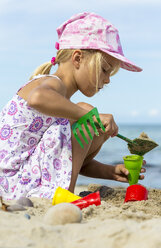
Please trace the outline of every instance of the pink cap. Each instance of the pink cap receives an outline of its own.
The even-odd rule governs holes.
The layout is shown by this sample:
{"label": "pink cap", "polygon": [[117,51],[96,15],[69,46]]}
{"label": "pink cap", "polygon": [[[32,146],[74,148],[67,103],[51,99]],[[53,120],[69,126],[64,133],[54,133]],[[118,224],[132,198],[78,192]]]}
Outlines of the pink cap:
{"label": "pink cap", "polygon": [[142,71],[142,69],[129,60],[124,56],[119,37],[118,31],[111,23],[100,16],[94,13],[83,12],[85,13],[80,13],[73,16],[59,27],[58,26],[57,30],[59,41],[59,49],[93,49],[100,50],[116,58],[121,61],[121,67],[124,69],[137,72]]}

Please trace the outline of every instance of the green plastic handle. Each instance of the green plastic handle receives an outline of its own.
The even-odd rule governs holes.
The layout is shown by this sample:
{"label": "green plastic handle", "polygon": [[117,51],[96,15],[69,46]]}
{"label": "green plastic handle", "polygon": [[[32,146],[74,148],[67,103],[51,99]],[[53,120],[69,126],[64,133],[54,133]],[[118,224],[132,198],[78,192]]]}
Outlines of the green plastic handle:
{"label": "green plastic handle", "polygon": [[[136,144],[136,145],[138,144],[134,141],[118,133],[116,136],[121,139],[127,142],[127,143]],[[100,128],[99,124],[95,122],[95,126],[98,128]]]}
{"label": "green plastic handle", "polygon": [[116,136],[121,139],[127,142],[127,143],[136,144],[137,146],[137,143],[135,141],[131,140],[128,138],[118,133]]}
{"label": "green plastic handle", "polygon": [[[83,124],[91,140],[93,139],[92,135],[88,127],[87,123],[90,123],[94,131],[97,136],[99,135],[97,128],[101,128],[104,132],[105,130],[105,128],[102,123],[100,119],[99,114],[97,108],[93,108],[93,109],[83,116],[76,122],[72,125],[72,130],[75,137],[78,142],[83,149],[83,145],[77,133],[77,129],[78,129],[83,138],[87,145],[88,143],[88,141],[84,133],[82,128],[82,124]],[[128,138],[120,134],[117,134],[116,136],[121,139],[127,142],[128,143],[137,145],[137,143],[135,141],[131,140]],[[94,115],[97,121],[98,122],[94,122],[93,117]]]}

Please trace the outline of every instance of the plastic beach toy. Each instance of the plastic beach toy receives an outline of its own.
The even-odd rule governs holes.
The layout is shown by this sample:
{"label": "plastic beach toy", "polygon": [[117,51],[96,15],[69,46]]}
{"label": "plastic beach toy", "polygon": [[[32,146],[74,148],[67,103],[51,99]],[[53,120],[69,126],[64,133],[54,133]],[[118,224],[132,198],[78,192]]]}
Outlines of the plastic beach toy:
{"label": "plastic beach toy", "polygon": [[52,205],[56,205],[60,203],[71,203],[77,206],[81,209],[82,209],[94,204],[97,206],[101,204],[100,194],[99,191],[92,193],[82,198],[74,194],[67,190],[60,187],[58,187],[55,192],[52,203]]}
{"label": "plastic beach toy", "polygon": [[147,200],[148,198],[148,190],[143,186],[138,184],[136,185],[132,185],[127,188],[126,192],[125,201],[123,202],[134,201],[138,201]]}
{"label": "plastic beach toy", "polygon": [[67,190],[60,187],[58,187],[55,192],[52,203],[52,205],[54,205],[65,202],[68,203],[72,202],[76,200],[80,199],[82,198],[74,194]]}
{"label": "plastic beach toy", "polygon": [[100,119],[99,114],[97,108],[93,108],[93,109],[83,116],[76,122],[72,125],[72,130],[75,137],[78,142],[82,148],[84,147],[77,133],[77,129],[78,129],[84,140],[87,145],[88,143],[88,141],[83,131],[82,126],[83,124],[91,140],[93,139],[93,137],[88,127],[88,124],[86,123],[90,123],[96,135],[99,136],[99,133],[96,127],[96,122],[94,122],[93,117],[95,116],[98,123],[98,125],[104,132],[105,130],[105,129]]}
{"label": "plastic beach toy", "polygon": [[143,161],[143,157],[138,155],[131,155],[123,157],[124,161],[125,167],[129,172],[128,179],[129,184],[132,185],[137,184],[138,182],[139,176],[141,169]]}
{"label": "plastic beach toy", "polygon": [[73,204],[77,206],[81,209],[82,209],[94,204],[95,205],[97,206],[101,204],[100,194],[98,190],[97,192],[92,193],[80,199],[73,202],[70,202]]}
{"label": "plastic beach toy", "polygon": [[[78,142],[83,149],[84,147],[78,135],[77,131],[78,129],[80,133],[86,144],[88,144],[88,141],[83,131],[82,126],[83,124],[91,140],[93,139],[93,136],[92,136],[90,131],[88,127],[88,122],[91,125],[96,135],[99,136],[99,132],[98,132],[97,128],[101,128],[104,132],[105,130],[105,128],[102,123],[100,119],[99,114],[97,108],[93,108],[93,109],[83,116],[76,122],[72,125],[72,130],[75,137]],[[127,144],[133,144],[136,146],[138,145],[132,140],[120,134],[117,134],[116,136],[121,139],[127,142],[129,143]],[[97,122],[94,122],[93,118],[95,115]]]}
{"label": "plastic beach toy", "polygon": [[147,134],[143,132],[142,132],[139,137],[134,139],[133,142],[133,143],[128,142],[128,148],[131,154],[135,154],[143,156],[145,154],[153,149],[159,145],[156,142],[149,138]]}
{"label": "plastic beach toy", "polygon": [[118,133],[116,136],[121,139],[125,141],[129,144],[137,146],[137,143],[134,141]]}
{"label": "plastic beach toy", "polygon": [[156,142],[149,138],[147,134],[143,132],[142,132],[139,137],[134,139],[135,140],[132,140],[120,134],[117,134],[116,136],[121,139],[127,142],[128,144],[128,148],[131,154],[134,154],[142,156],[153,149],[159,145]]}

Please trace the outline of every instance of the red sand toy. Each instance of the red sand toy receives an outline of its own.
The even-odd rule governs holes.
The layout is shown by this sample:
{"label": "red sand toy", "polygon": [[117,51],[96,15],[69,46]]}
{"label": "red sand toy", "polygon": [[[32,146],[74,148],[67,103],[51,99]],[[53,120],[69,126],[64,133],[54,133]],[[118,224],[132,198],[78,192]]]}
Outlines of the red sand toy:
{"label": "red sand toy", "polygon": [[100,194],[99,191],[92,193],[82,198],[74,194],[67,190],[60,187],[59,186],[56,190],[53,198],[52,205],[56,205],[60,203],[67,202],[67,203],[71,203],[77,206],[81,209],[82,209],[94,204],[97,206],[101,204]]}
{"label": "red sand toy", "polygon": [[148,191],[144,186],[137,184],[136,185],[132,185],[128,187],[126,192],[125,201],[123,202],[134,201],[138,201],[147,200],[148,198]]}
{"label": "red sand toy", "polygon": [[99,191],[96,191],[98,192],[92,193],[82,198],[72,202],[71,203],[77,206],[81,209],[82,209],[94,204],[95,205],[97,206],[102,204],[101,203],[100,195]]}

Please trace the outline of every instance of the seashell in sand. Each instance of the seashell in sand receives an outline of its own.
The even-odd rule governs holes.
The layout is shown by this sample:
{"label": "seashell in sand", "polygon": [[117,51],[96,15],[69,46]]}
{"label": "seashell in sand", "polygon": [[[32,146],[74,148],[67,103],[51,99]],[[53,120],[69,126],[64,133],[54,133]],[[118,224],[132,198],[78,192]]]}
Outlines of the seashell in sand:
{"label": "seashell in sand", "polygon": [[26,210],[23,206],[18,204],[13,204],[15,205],[11,205],[7,207],[7,211],[13,212],[14,211],[22,211]]}
{"label": "seashell in sand", "polygon": [[47,211],[44,217],[44,221],[46,224],[55,225],[61,225],[69,223],[80,223],[82,219],[82,213],[80,209],[76,206],[70,203],[60,203],[60,204],[53,206]]}
{"label": "seashell in sand", "polygon": [[20,197],[17,201],[18,204],[24,206],[29,207],[33,207],[34,206],[32,201],[28,198],[24,197]]}

